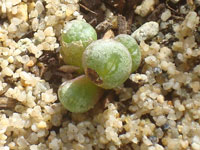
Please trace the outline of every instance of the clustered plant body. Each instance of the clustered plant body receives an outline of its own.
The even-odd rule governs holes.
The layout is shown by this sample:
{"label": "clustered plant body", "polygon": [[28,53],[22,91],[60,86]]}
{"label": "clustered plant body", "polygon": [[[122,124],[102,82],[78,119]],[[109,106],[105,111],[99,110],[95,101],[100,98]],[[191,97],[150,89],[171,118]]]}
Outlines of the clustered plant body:
{"label": "clustered plant body", "polygon": [[88,111],[88,110],[94,106],[99,99],[103,93],[103,89],[97,86],[90,81],[85,75],[81,75],[80,77],[75,78],[75,79],[64,82],[60,87],[58,91],[59,98],[64,107],[68,110],[72,112],[80,113]]}
{"label": "clustered plant body", "polygon": [[81,73],[84,72],[85,74],[72,80],[66,81],[59,87],[58,94],[59,99],[65,108],[71,112],[82,113],[87,111],[92,108],[101,97],[103,93],[103,89],[112,89],[117,87],[123,84],[128,78],[131,73],[132,72],[136,71],[140,64],[141,60],[141,53],[138,45],[134,38],[129,35],[123,34],[117,36],[113,39],[101,39],[97,40],[97,36],[96,32],[92,26],[82,20],[74,20],[67,23],[64,28],[62,32],[61,41],[61,54],[65,63],[76,66],[80,68],[79,72]]}
{"label": "clustered plant body", "polygon": [[65,26],[61,36],[61,48],[60,52],[63,57],[64,62],[67,64],[73,65],[78,67],[81,69],[78,71],[82,72],[83,71],[82,64],[82,55],[87,46],[92,42],[96,40],[97,40],[97,34],[93,27],[89,24],[83,21],[79,20],[75,20],[68,22]]}

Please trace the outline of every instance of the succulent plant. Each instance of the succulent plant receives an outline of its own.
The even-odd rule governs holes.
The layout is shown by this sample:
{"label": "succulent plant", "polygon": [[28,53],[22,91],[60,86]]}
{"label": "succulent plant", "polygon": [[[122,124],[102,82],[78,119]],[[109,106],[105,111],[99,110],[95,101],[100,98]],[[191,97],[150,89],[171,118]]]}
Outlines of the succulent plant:
{"label": "succulent plant", "polygon": [[132,59],[132,72],[135,72],[138,68],[141,62],[141,52],[139,47],[135,39],[129,35],[125,34],[121,34],[117,36],[114,39],[121,43],[127,48],[131,55]]}
{"label": "succulent plant", "polygon": [[85,75],[82,75],[76,78],[65,82],[59,87],[58,92],[58,96],[60,101],[65,108],[71,112],[78,113],[82,113],[87,111],[93,107],[97,102],[99,100],[103,93],[103,89],[97,86],[90,81]]}
{"label": "succulent plant", "polygon": [[103,89],[111,89],[121,85],[127,80],[131,72],[135,71],[139,67],[141,59],[141,53],[138,45],[134,38],[129,35],[123,34],[119,35],[113,39],[103,39],[97,40],[97,36],[96,32],[92,26],[82,20],[74,20],[67,23],[64,28],[62,32],[61,39],[61,44],[62,46],[60,52],[62,56],[65,63],[71,65],[75,66],[80,68],[80,72],[84,71],[86,75],[82,75],[72,80],[66,81],[59,87],[58,92],[58,96],[60,101],[66,109],[71,112],[78,113],[82,113],[87,111],[93,107],[101,97],[103,93]]}
{"label": "succulent plant", "polygon": [[83,62],[82,62],[85,73],[95,84],[103,88],[107,89],[111,89],[116,87],[122,84],[129,76],[131,72],[132,66],[132,61],[131,56],[127,48],[122,44],[112,39],[103,39],[92,42],[88,47],[87,47],[83,54]]}
{"label": "succulent plant", "polygon": [[97,40],[97,35],[95,30],[91,25],[86,22],[82,20],[72,20],[74,21],[67,22],[62,32],[61,39],[61,44],[62,46],[60,52],[62,56],[65,63],[79,67],[80,67],[80,70],[82,70],[82,54],[86,47],[92,42],[96,40]]}

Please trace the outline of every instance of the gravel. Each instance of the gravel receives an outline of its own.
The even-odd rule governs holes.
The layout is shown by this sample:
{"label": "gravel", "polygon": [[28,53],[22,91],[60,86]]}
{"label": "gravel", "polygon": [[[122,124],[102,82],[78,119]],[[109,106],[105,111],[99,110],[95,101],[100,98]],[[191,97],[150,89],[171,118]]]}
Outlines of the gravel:
{"label": "gravel", "polygon": [[[66,22],[73,19],[79,19],[83,18],[78,4],[78,0],[43,0],[39,1],[15,0],[2,0],[0,4],[0,107],[0,150],[7,150],[102,150],[118,150],[122,149],[147,150],[181,150],[183,149],[200,150],[200,100],[200,51],[198,39],[199,29],[199,16],[195,6],[199,7],[199,0],[189,1],[183,5],[177,0],[165,1],[169,5],[158,14],[156,22],[145,20],[157,7],[161,2],[154,0],[149,1],[143,0],[141,4],[133,8],[132,12],[140,16],[142,21],[138,24],[139,28],[131,34],[139,42],[142,54],[142,63],[138,71],[131,74],[128,81],[120,87],[113,90],[107,97],[97,104],[93,110],[83,114],[73,114],[64,109],[58,100],[57,93],[54,83],[55,79],[60,85],[62,81],[68,80],[66,76],[53,76],[53,81],[47,80],[42,75],[45,71],[45,67],[53,68],[55,73],[56,68],[62,68],[62,59],[56,61],[56,67],[51,65],[53,54],[57,52],[60,46],[60,32]],[[52,54],[51,60],[46,61],[42,61],[42,57],[46,59],[47,54]],[[112,12],[107,8],[105,4],[103,9],[107,12]],[[111,18],[116,17],[113,12]],[[173,8],[173,3],[178,6]],[[47,70],[53,75],[53,71]]]}
{"label": "gravel", "polygon": [[144,24],[135,31],[133,32],[131,36],[137,40],[139,42],[144,41],[148,39],[150,39],[157,35],[159,31],[159,24],[156,22],[150,21],[152,22],[148,22]]}

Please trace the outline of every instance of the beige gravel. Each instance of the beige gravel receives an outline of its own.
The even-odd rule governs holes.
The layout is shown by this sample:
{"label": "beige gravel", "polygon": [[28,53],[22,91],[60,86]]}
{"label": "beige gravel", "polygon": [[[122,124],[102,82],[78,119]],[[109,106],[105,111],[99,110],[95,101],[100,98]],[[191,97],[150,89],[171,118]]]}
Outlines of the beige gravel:
{"label": "beige gravel", "polygon": [[[172,10],[168,9],[162,12],[159,29],[156,22],[156,33],[145,30],[143,35],[150,35],[147,41],[139,35],[140,46],[142,53],[142,66],[141,71],[134,73],[130,75],[130,82],[134,85],[130,87],[122,86],[114,91],[119,95],[119,99],[107,100],[104,108],[99,104],[96,105],[94,110],[84,114],[72,114],[66,111],[59,102],[57,97],[57,93],[53,91],[53,87],[37,74],[40,70],[39,59],[45,51],[54,52],[60,47],[60,33],[66,21],[83,18],[79,10],[78,0],[43,0],[39,1],[17,0],[0,0],[0,7],[0,44],[0,150],[94,150],[132,150],[200,150],[200,63],[199,65],[200,51],[199,44],[194,34],[199,32],[199,14],[189,7],[183,6],[179,9],[184,19],[178,21],[174,19]],[[145,5],[149,2],[145,1],[134,10],[141,16],[145,16],[153,11],[158,1],[153,0],[151,5]],[[172,33],[161,32],[172,26]],[[26,35],[29,32],[33,32],[33,38],[27,38]],[[140,7],[145,7],[145,10],[141,11]],[[170,46],[167,41],[172,41]],[[199,1],[194,1],[195,5]],[[165,42],[160,43],[161,39]]]}

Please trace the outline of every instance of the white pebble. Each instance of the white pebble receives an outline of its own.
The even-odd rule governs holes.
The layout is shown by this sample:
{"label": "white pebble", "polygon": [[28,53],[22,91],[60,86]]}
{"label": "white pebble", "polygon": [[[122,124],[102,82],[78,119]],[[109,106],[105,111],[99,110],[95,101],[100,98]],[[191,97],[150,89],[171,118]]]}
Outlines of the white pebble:
{"label": "white pebble", "polygon": [[12,5],[14,6],[20,3],[22,1],[20,0],[12,0]]}
{"label": "white pebble", "polygon": [[3,74],[7,76],[12,76],[13,75],[13,71],[8,67],[7,67],[2,70],[2,74]]}
{"label": "white pebble", "polygon": [[14,57],[13,56],[9,56],[8,59],[7,59],[9,63],[13,63],[14,61]]}
{"label": "white pebble", "polygon": [[6,6],[4,2],[1,7],[1,11],[2,13],[6,13]]}
{"label": "white pebble", "polygon": [[38,29],[39,23],[39,22],[38,18],[34,18],[32,22],[32,27],[33,31],[36,31]]}
{"label": "white pebble", "polygon": [[24,137],[25,136],[19,136],[21,137],[17,138],[17,141],[16,141],[19,146],[23,147],[27,147],[28,145],[28,143]]}
{"label": "white pebble", "polygon": [[44,33],[46,37],[49,36],[54,36],[55,34],[52,27],[47,27],[44,31]]}
{"label": "white pebble", "polygon": [[16,49],[13,54],[13,56],[16,56],[20,54],[22,52],[18,49]]}
{"label": "white pebble", "polygon": [[41,42],[42,41],[45,39],[45,35],[43,31],[42,30],[38,30],[38,32],[34,34],[35,38]]}
{"label": "white pebble", "polygon": [[11,32],[12,33],[17,31],[17,27],[12,23],[8,26],[8,32]]}
{"label": "white pebble", "polygon": [[22,23],[24,21],[18,18],[14,17],[11,19],[11,22],[12,24],[17,26],[18,25]]}
{"label": "white pebble", "polygon": [[5,147],[0,147],[1,150],[9,150],[11,149],[7,146],[3,146]]}
{"label": "white pebble", "polygon": [[168,9],[166,9],[161,15],[161,20],[163,21],[167,21],[171,16],[171,11]]}
{"label": "white pebble", "polygon": [[30,150],[38,150],[38,146],[36,145],[31,145],[30,148]]}
{"label": "white pebble", "polygon": [[188,13],[185,19],[186,23],[185,23],[187,27],[193,30],[194,30],[197,25],[199,22],[199,18],[196,12],[192,11]]}
{"label": "white pebble", "polygon": [[18,11],[17,10],[17,6],[13,7],[12,8],[12,14],[15,15],[16,15]]}
{"label": "white pebble", "polygon": [[170,0],[171,2],[175,4],[179,2],[181,0]]}
{"label": "white pebble", "polygon": [[3,68],[7,67],[9,63],[8,62],[7,60],[3,60],[1,63],[1,67]]}
{"label": "white pebble", "polygon": [[149,13],[153,11],[154,7],[154,6],[157,2],[157,0],[143,0],[141,5],[137,6],[135,10],[135,13],[143,17],[147,16]]}
{"label": "white pebble", "polygon": [[134,32],[133,32],[131,36],[137,40],[138,41],[143,41],[151,38],[158,34],[159,28],[159,24],[156,22],[150,21],[152,22],[148,22],[144,24]]}
{"label": "white pebble", "polygon": [[35,7],[38,12],[38,14],[40,14],[44,11],[44,7],[41,1],[37,1],[36,4],[36,6]]}
{"label": "white pebble", "polygon": [[193,150],[199,150],[200,149],[200,145],[197,143],[192,143],[192,145],[191,145]]}
{"label": "white pebble", "polygon": [[37,126],[34,124],[31,126],[32,131],[37,132],[38,130]]}

